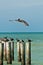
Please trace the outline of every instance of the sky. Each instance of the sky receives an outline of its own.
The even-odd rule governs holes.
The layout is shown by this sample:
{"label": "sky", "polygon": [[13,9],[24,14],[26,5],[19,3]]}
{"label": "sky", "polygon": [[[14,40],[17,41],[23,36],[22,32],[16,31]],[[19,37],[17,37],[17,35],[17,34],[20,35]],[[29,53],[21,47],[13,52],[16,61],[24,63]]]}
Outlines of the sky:
{"label": "sky", "polygon": [[[43,0],[0,0],[0,32],[43,32]],[[26,26],[21,23],[15,22],[16,21],[12,22],[9,22],[10,18],[11,19],[15,20],[16,19],[19,18],[23,19],[29,23],[29,26]]]}

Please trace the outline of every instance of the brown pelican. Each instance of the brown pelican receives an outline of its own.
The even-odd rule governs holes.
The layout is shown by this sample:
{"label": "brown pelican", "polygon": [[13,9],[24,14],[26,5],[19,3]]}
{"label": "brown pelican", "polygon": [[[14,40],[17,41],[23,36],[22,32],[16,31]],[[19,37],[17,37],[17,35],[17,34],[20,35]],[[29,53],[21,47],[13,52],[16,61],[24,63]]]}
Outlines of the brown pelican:
{"label": "brown pelican", "polygon": [[8,20],[11,21],[15,21],[23,23],[27,26],[29,26],[29,24],[24,20],[19,18],[15,20]]}

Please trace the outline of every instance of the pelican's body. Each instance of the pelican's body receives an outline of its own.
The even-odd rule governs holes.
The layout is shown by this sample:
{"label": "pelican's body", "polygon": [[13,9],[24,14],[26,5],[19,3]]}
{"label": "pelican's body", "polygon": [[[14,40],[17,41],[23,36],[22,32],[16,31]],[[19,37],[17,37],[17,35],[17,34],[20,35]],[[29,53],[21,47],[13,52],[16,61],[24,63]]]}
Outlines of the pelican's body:
{"label": "pelican's body", "polygon": [[27,26],[29,26],[29,24],[24,20],[19,18],[15,20],[8,20],[11,21],[15,21],[23,23]]}
{"label": "pelican's body", "polygon": [[27,26],[29,26],[29,25],[25,20],[21,19],[16,19],[18,20],[14,20],[22,23],[23,23]]}

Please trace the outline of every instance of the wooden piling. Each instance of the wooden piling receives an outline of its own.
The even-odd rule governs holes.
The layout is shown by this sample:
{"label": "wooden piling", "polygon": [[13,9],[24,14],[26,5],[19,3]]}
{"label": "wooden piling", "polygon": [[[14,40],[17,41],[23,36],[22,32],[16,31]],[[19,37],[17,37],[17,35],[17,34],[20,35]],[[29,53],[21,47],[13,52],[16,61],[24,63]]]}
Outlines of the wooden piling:
{"label": "wooden piling", "polygon": [[4,39],[1,39],[3,45],[4,43],[4,49],[3,52],[4,50],[3,60],[6,61],[7,60],[6,55],[6,39],[2,38]]}
{"label": "wooden piling", "polygon": [[21,65],[25,65],[25,44],[23,40],[20,42],[21,52]]}
{"label": "wooden piling", "polygon": [[4,46],[0,41],[0,65],[3,65],[3,52]]}
{"label": "wooden piling", "polygon": [[12,59],[14,62],[14,39],[12,38],[10,38],[11,46],[11,53]]}
{"label": "wooden piling", "polygon": [[17,49],[18,61],[21,62],[21,53],[20,42],[19,41],[21,40],[17,40]]}
{"label": "wooden piling", "polygon": [[2,65],[3,63],[3,56],[4,44],[2,44]]}
{"label": "wooden piling", "polygon": [[4,41],[4,59],[6,62],[6,43]]}
{"label": "wooden piling", "polygon": [[5,60],[6,62],[7,60],[7,52],[6,47],[7,49],[7,44],[6,44],[8,39],[6,38],[8,37],[4,37],[4,50],[5,56],[4,54]]}
{"label": "wooden piling", "polygon": [[31,65],[31,40],[28,40],[26,43],[26,49],[25,47],[26,51],[26,65]]}
{"label": "wooden piling", "polygon": [[6,48],[7,52],[7,64],[12,64],[11,53],[11,43],[9,41],[8,39],[6,44],[7,46],[7,50]]}

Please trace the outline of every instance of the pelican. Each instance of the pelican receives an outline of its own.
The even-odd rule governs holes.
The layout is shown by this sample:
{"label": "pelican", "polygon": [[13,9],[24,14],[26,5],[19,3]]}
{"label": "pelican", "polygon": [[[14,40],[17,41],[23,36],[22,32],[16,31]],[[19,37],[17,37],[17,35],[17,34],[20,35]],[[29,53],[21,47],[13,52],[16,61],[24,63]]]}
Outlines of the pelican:
{"label": "pelican", "polygon": [[26,25],[26,26],[30,26],[29,25],[25,20],[19,18],[15,20],[8,20],[11,21],[15,21],[20,22]]}

